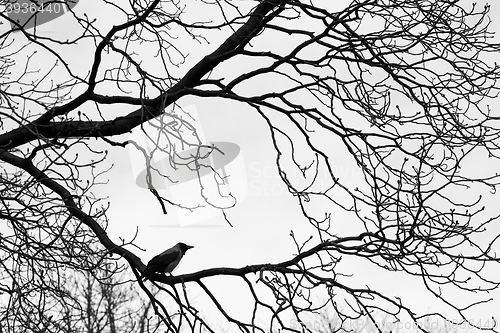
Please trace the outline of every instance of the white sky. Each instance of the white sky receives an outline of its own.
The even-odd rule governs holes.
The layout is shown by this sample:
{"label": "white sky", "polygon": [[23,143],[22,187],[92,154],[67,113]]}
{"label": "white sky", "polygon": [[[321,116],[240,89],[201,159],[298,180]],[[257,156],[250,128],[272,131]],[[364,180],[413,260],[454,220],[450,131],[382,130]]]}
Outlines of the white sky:
{"label": "white sky", "polygon": [[[315,234],[301,213],[296,198],[289,195],[286,187],[276,174],[275,154],[266,124],[252,109],[237,103],[212,99],[187,98],[180,101],[181,106],[195,109],[200,118],[199,125],[207,142],[229,142],[237,144],[241,149],[238,161],[242,165],[233,165],[231,171],[232,183],[245,182],[248,188],[242,190],[236,207],[225,211],[234,228],[227,226],[221,214],[197,223],[182,221],[171,208],[168,215],[163,215],[157,202],[147,190],[138,187],[135,183],[134,165],[129,150],[116,148],[110,150],[110,161],[115,166],[109,174],[109,184],[96,189],[96,193],[108,196],[112,205],[108,213],[110,237],[119,244],[119,237],[130,241],[138,227],[139,233],[135,243],[146,250],[145,252],[133,251],[145,261],[179,241],[195,246],[185,257],[175,273],[180,274],[215,267],[239,267],[250,264],[273,263],[290,259],[295,252],[294,244],[289,234],[292,229],[300,242]],[[353,281],[361,286],[368,283],[372,288],[380,288],[391,294],[405,297],[423,311],[436,305],[433,299],[425,297],[417,281],[403,276],[386,273],[368,266],[361,260],[345,259],[344,267],[354,274]],[[226,299],[234,311],[241,311],[249,308],[241,302],[240,287],[229,288],[225,280],[219,283],[218,296]],[[116,24],[116,17],[112,18],[89,1],[82,0],[75,10],[79,12],[87,12],[90,17],[96,17],[103,27]],[[360,171],[344,159],[339,158],[332,167],[351,184],[361,183]],[[82,64],[84,70],[90,61],[85,49],[72,48],[68,48],[68,56]],[[495,315],[500,304],[498,292],[491,296],[496,298],[495,306],[482,307],[477,313],[477,320]],[[70,32],[57,30],[57,26],[63,25],[66,18],[62,17],[41,27],[59,37]],[[209,48],[217,47],[217,42],[206,47],[194,45],[188,62],[194,62],[201,58]],[[491,0],[493,6],[490,15],[493,20],[492,28],[500,32],[500,3]],[[351,221],[348,215],[336,214],[333,221],[348,229]],[[148,59],[148,50],[144,48],[144,58]],[[482,163],[480,167],[488,169],[488,163]],[[159,190],[163,194],[170,195],[167,190]],[[266,82],[271,87],[273,82]]]}

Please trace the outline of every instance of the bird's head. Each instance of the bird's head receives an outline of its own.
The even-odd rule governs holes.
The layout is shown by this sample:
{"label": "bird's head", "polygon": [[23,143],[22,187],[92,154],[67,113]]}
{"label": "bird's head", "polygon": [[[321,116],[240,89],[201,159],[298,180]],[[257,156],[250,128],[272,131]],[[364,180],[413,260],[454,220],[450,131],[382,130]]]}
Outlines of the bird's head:
{"label": "bird's head", "polygon": [[180,250],[181,250],[183,254],[189,249],[193,248],[193,246],[187,245],[184,243],[180,242],[179,244],[178,242],[178,246]]}

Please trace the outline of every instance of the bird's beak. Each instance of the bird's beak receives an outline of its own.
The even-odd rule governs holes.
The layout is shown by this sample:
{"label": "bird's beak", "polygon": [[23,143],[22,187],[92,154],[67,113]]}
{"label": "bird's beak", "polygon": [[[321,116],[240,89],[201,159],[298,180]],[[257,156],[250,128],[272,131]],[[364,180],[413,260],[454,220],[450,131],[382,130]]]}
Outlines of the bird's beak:
{"label": "bird's beak", "polygon": [[193,246],[186,245],[187,249],[190,249],[195,247]]}

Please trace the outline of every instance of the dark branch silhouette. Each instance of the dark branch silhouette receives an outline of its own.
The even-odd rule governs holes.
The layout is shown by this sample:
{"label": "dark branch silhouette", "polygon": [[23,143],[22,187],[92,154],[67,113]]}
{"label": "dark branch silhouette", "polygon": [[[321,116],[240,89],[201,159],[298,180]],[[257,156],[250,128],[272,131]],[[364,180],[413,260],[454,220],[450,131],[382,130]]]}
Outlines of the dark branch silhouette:
{"label": "dark branch silhouette", "polygon": [[[83,4],[73,6],[61,1],[72,27],[67,39],[43,33],[40,26],[27,30],[4,11],[0,16],[10,29],[0,35],[0,217],[5,227],[0,235],[0,331],[71,332],[74,311],[87,320],[86,330],[116,331],[120,327],[139,332],[218,331],[227,327],[245,332],[309,331],[304,318],[328,311],[343,324],[364,317],[380,333],[386,329],[377,324],[377,317],[394,323],[408,317],[421,332],[428,332],[426,321],[438,319],[449,323],[451,319],[436,312],[418,313],[404,300],[371,288],[369,275],[364,288],[353,285],[341,264],[343,257],[356,258],[384,270],[418,277],[426,289],[460,321],[476,328],[498,332],[496,320],[477,322],[468,316],[469,309],[489,302],[488,292],[499,289],[497,243],[494,226],[500,213],[492,201],[500,180],[497,170],[500,154],[499,113],[492,105],[498,96],[500,68],[495,60],[500,50],[489,27],[489,6],[467,8],[457,1],[357,0],[343,6],[334,1],[321,2],[278,0],[242,1],[132,1],[123,6],[106,1],[95,6],[109,13],[107,29],[84,12]],[[291,234],[297,250],[287,261],[235,267],[217,267],[179,276],[151,275],[152,284],[139,279],[146,266],[135,253],[140,249],[133,241],[115,241],[107,234],[107,199],[94,196],[92,189],[105,183],[109,169],[108,151],[132,146],[143,154],[150,194],[164,212],[179,204],[159,194],[152,179],[158,176],[169,179],[153,165],[155,151],[167,152],[174,167],[195,165],[199,176],[203,166],[202,148],[211,152],[218,148],[201,143],[191,123],[175,114],[180,102],[189,96],[230,101],[249,108],[263,119],[276,153],[276,172],[317,234],[303,243]],[[123,136],[160,116],[165,125],[158,129],[159,137],[175,140],[198,151],[196,156],[183,157],[173,144],[151,152]],[[119,325],[120,304],[112,303],[121,282],[115,279],[125,267],[133,278],[133,288],[146,296],[132,326]],[[250,295],[252,312],[239,319],[218,297],[207,281],[221,277],[245,285],[245,295]],[[91,297],[86,297],[88,308],[76,307],[78,297],[66,285],[86,278],[89,293],[99,284],[104,307],[93,313]],[[192,299],[187,289],[202,292],[225,323],[212,323]],[[356,185],[334,168],[337,160],[347,161],[362,177]],[[455,291],[483,295],[474,302],[454,302],[450,296]],[[83,60],[74,55],[83,48],[90,54]],[[324,212],[309,208],[311,203],[321,203]],[[213,16],[199,20],[196,13],[210,12]],[[105,326],[96,317],[100,310],[106,316]],[[345,232],[340,225],[349,223],[354,231]],[[484,162],[492,165],[487,171],[477,165]]]}

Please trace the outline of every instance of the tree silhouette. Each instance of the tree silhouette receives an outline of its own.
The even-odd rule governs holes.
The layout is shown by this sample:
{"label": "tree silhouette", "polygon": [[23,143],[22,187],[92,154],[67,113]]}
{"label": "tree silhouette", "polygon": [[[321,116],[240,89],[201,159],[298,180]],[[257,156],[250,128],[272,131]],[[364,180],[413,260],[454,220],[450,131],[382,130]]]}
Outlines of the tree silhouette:
{"label": "tree silhouette", "polygon": [[[297,326],[308,314],[330,305],[338,318],[368,318],[375,322],[379,313],[389,320],[408,318],[424,331],[423,321],[445,316],[435,312],[419,313],[399,299],[370,288],[353,286],[338,268],[342,257],[354,257],[392,272],[400,272],[419,277],[426,289],[461,320],[475,327],[497,331],[495,320],[478,322],[466,316],[471,306],[488,302],[487,296],[467,304],[449,299],[454,290],[485,295],[500,285],[492,271],[498,270],[497,234],[489,232],[499,213],[494,205],[487,205],[500,181],[497,172],[500,138],[498,111],[490,105],[498,92],[499,67],[494,61],[500,49],[491,39],[487,6],[464,5],[455,0],[356,0],[343,5],[336,1],[265,0],[255,1],[208,1],[132,0],[124,3],[96,2],[109,21],[95,21],[83,3],[66,7],[64,18],[71,25],[64,38],[42,32],[42,26],[27,30],[3,13],[0,17],[14,27],[0,35],[0,110],[1,114],[0,155],[2,166],[0,189],[2,232],[0,236],[0,326],[3,331],[66,331],[64,306],[73,302],[64,285],[76,273],[106,272],[109,258],[127,263],[166,331],[218,331],[186,293],[186,288],[201,291],[230,326],[245,332],[287,330],[302,332],[308,325]],[[134,243],[112,241],[106,232],[108,202],[93,195],[93,188],[106,181],[108,150],[132,146],[143,153],[150,193],[165,213],[176,203],[160,195],[153,182],[153,153],[121,136],[159,116],[164,120],[159,135],[199,151],[190,158],[182,155],[175,144],[155,148],[169,155],[174,166],[194,166],[195,171],[210,167],[200,163],[204,151],[218,149],[202,143],[188,118],[175,114],[179,101],[190,96],[230,100],[250,108],[266,122],[276,154],[277,172],[317,234],[317,243],[296,241],[297,255],[284,262],[232,268],[213,268],[176,277],[155,276],[158,294],[138,278],[146,266],[134,252]],[[219,301],[206,282],[212,276],[242,282],[253,300],[253,312],[240,319]],[[362,186],[350,184],[331,167],[338,158],[349,160],[363,175]],[[332,216],[341,211],[359,231],[345,234]],[[318,199],[331,205],[322,216],[307,207]],[[290,177],[289,166],[300,172],[307,184]],[[493,167],[487,170],[476,168],[481,158]],[[329,183],[316,184],[322,171],[328,175]],[[78,58],[81,48],[92,51],[92,57]],[[317,293],[328,301],[316,302]]]}

